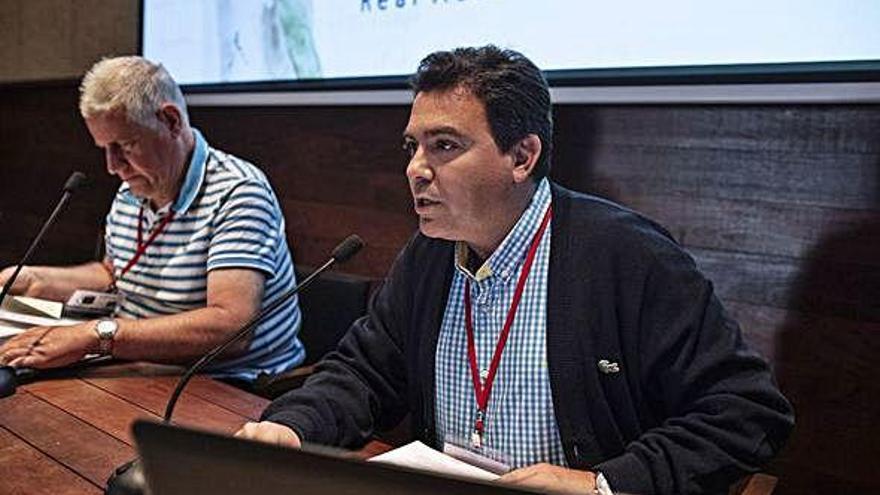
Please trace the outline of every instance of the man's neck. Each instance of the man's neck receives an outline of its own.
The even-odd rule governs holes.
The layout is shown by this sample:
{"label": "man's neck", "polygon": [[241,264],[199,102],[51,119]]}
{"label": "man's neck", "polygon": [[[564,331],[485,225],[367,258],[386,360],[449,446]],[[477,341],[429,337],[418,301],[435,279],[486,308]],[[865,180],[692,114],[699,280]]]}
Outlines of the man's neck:
{"label": "man's neck", "polygon": [[472,258],[479,262],[477,268],[490,257],[510,232],[528,207],[537,189],[537,184],[530,180],[527,184],[523,184],[510,195],[510,199],[502,203],[503,207],[498,212],[497,220],[489,222],[493,225],[486,229],[485,234],[481,240],[475,242],[465,241],[470,250],[476,256],[469,256],[468,266]]}

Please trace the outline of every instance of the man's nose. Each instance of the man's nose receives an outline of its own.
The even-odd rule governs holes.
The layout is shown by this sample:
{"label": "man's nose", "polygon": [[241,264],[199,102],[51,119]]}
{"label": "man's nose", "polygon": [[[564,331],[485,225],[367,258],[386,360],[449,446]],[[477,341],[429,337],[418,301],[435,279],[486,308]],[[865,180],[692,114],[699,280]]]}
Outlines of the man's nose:
{"label": "man's nose", "polygon": [[406,171],[407,178],[413,186],[422,185],[426,184],[433,180],[434,174],[432,169],[421,151],[417,150],[410,159]]}
{"label": "man's nose", "polygon": [[120,151],[115,147],[111,146],[105,149],[105,160],[108,173],[112,175],[116,175],[118,170],[124,166],[126,162]]}

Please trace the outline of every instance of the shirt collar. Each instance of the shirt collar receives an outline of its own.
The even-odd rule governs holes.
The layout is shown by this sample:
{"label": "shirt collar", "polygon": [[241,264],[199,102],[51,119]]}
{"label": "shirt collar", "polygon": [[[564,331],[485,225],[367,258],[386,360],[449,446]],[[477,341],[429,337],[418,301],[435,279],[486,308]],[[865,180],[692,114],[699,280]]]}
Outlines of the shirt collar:
{"label": "shirt collar", "polygon": [[471,273],[467,268],[470,252],[466,244],[461,241],[456,242],[455,257],[455,267],[466,276],[480,282],[496,274],[506,281],[513,275],[518,273],[516,269],[524,258],[529,245],[540,226],[545,212],[551,203],[551,192],[548,178],[543,178],[539,184],[528,206],[511,230],[498,247],[475,273]]}
{"label": "shirt collar", "polygon": [[[198,129],[192,128],[195,143],[194,148],[181,189],[171,207],[177,215],[184,213],[190,208],[196,198],[204,180],[206,169],[208,146],[206,141]],[[143,205],[147,199],[135,196],[127,183],[122,183],[120,191],[126,201],[132,204]],[[156,213],[161,213],[167,210],[167,205]]]}

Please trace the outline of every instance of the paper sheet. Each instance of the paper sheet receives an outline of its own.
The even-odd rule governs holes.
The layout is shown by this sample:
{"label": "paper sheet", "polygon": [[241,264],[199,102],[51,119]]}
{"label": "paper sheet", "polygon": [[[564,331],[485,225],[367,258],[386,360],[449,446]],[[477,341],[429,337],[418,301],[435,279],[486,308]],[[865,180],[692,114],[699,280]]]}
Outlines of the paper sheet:
{"label": "paper sheet", "polygon": [[16,335],[20,333],[30,327],[26,325],[21,325],[9,322],[0,321],[0,343],[2,343],[3,339]]}
{"label": "paper sheet", "polygon": [[64,307],[63,303],[44,299],[22,296],[7,296],[4,301],[1,309],[17,313],[50,318],[60,318],[62,314]]}
{"label": "paper sheet", "polygon": [[34,326],[68,326],[80,323],[85,320],[81,320],[66,318],[52,318],[36,316],[0,309],[0,320],[11,323],[23,325],[25,329]]}
{"label": "paper sheet", "polygon": [[415,469],[484,481],[495,481],[499,476],[451,457],[435,450],[417,440],[406,445],[369,459],[369,460],[408,468]]}

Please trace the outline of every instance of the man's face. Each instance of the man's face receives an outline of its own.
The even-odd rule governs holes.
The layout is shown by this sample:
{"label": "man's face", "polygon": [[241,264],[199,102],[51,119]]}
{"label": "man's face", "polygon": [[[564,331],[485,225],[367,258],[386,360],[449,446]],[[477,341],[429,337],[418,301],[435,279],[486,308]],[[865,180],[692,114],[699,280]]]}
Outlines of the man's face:
{"label": "man's face", "polygon": [[466,242],[473,247],[482,247],[488,234],[494,233],[506,219],[500,218],[514,181],[512,175],[514,161],[511,154],[502,153],[493,139],[483,103],[465,89],[458,89],[418,93],[412,106],[409,122],[404,133],[404,147],[411,157],[406,171],[422,233],[426,236]]}
{"label": "man's face", "polygon": [[157,129],[151,129],[129,121],[124,110],[117,110],[85,118],[86,125],[96,145],[103,149],[108,173],[115,175],[129,184],[132,192],[137,196],[152,200],[160,206],[175,198],[179,184],[181,167],[180,158],[175,156],[174,137],[161,120]]}

